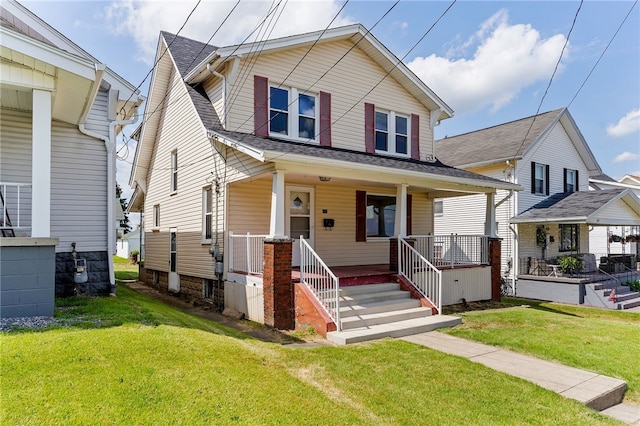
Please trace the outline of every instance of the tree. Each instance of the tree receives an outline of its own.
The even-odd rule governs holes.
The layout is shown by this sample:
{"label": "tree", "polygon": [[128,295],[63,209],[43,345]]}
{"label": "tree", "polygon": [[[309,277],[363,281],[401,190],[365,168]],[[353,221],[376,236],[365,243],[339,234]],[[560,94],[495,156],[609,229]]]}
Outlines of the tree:
{"label": "tree", "polygon": [[125,234],[131,232],[131,227],[129,224],[129,220],[127,212],[126,214],[127,204],[127,200],[122,197],[122,190],[119,184],[116,182],[116,197],[118,198],[124,213],[124,219],[120,221],[120,225],[123,230]]}

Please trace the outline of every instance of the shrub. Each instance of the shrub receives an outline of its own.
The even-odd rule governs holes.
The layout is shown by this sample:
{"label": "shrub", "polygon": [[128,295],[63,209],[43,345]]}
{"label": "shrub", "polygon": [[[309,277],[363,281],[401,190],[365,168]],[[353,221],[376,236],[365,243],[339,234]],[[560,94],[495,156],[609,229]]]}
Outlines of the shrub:
{"label": "shrub", "polygon": [[583,267],[583,261],[577,257],[571,256],[563,256],[558,259],[558,263],[564,273],[576,273],[582,271]]}

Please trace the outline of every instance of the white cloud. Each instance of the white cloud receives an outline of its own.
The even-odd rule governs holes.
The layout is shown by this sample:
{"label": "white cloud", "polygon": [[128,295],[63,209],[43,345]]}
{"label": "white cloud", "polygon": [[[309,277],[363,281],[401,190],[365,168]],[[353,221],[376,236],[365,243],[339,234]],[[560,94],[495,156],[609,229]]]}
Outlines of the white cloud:
{"label": "white cloud", "polygon": [[[538,81],[549,79],[557,62],[566,40],[564,35],[558,34],[543,40],[538,31],[528,24],[510,24],[508,13],[504,8],[481,24],[478,31],[466,41],[456,40],[454,45],[448,48],[447,57],[441,57],[434,54],[427,57],[419,57],[411,61],[408,65],[427,85],[458,113],[472,111],[490,105],[494,112],[509,104],[522,89]],[[476,46],[471,58],[455,57],[466,53],[472,46]]]}
{"label": "white cloud", "polygon": [[625,162],[632,161],[640,161],[640,154],[636,153],[627,152],[623,152],[615,157],[613,161],[615,163]]}
{"label": "white cloud", "polygon": [[613,125],[609,125],[607,128],[607,134],[614,137],[620,137],[624,136],[640,131],[640,109],[636,109],[631,111],[619,120],[617,124]]}
{"label": "white cloud", "polygon": [[[115,34],[130,35],[136,44],[139,52],[139,59],[151,64],[156,50],[159,32],[163,30],[174,34],[178,32],[194,6],[194,2],[170,1],[115,0],[106,9],[107,20]],[[342,6],[335,0],[311,1],[291,1],[278,3],[280,7],[268,17],[264,29],[258,31],[247,41],[255,41],[257,36],[261,39],[272,38],[324,29]],[[225,46],[242,42],[258,25],[267,14],[272,2],[259,1],[242,1],[210,43],[214,45]],[[189,19],[180,35],[204,42],[210,38],[236,3],[235,1],[218,1],[204,0]],[[349,18],[340,16],[332,23],[333,27],[354,23]]]}

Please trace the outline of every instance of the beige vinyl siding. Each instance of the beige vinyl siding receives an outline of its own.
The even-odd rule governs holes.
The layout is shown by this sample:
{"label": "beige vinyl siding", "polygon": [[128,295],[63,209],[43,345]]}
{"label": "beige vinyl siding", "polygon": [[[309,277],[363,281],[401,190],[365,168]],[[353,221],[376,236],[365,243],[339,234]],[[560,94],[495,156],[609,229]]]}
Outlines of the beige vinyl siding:
{"label": "beige vinyl siding", "polygon": [[[392,77],[382,78],[387,74],[358,47],[354,49],[311,88],[309,88],[353,46],[349,40],[316,45],[293,73],[287,77],[303,55],[308,51],[308,47],[300,48],[260,55],[257,60],[243,59],[238,73],[239,77],[234,86],[227,87],[227,107],[230,112],[227,120],[228,130],[252,133],[254,129],[253,112],[253,75],[267,76],[271,84],[306,90],[318,94],[321,90],[332,94],[332,145],[336,147],[364,151],[364,102],[373,103],[380,108],[406,114],[420,114],[420,150],[422,160],[426,154],[432,154],[433,133],[430,127],[430,111],[408,93]],[[370,93],[371,88],[381,80],[383,81]]]}
{"label": "beige vinyl siding", "polygon": [[529,152],[526,152],[524,158],[518,162],[516,169],[519,184],[524,188],[519,195],[518,213],[522,212],[546,198],[546,195],[535,195],[531,193],[531,162],[549,165],[549,173],[550,177],[549,188],[550,195],[556,193],[564,192],[564,168],[578,170],[579,176],[579,190],[584,191],[588,190],[588,171],[578,153],[560,122],[559,121],[549,134],[538,144],[534,144]]}
{"label": "beige vinyl siding", "polygon": [[[206,278],[213,278],[213,261],[209,251],[210,244],[203,244],[202,229],[203,214],[202,191],[205,186],[212,184],[216,174],[221,174],[220,164],[215,164],[218,155],[212,146],[178,75],[173,73],[170,85],[172,89],[166,99],[165,108],[157,110],[163,114],[148,176],[149,183],[145,200],[145,229],[153,231],[153,205],[160,205],[160,224],[158,232],[147,233],[145,262],[149,269],[168,270],[169,229],[174,227],[178,230],[177,241],[178,258],[177,269],[178,274]],[[177,182],[177,192],[171,193],[171,152],[177,150],[178,165]]]}
{"label": "beige vinyl siding", "polygon": [[[316,251],[329,266],[342,266],[372,264],[385,264],[389,262],[389,244],[387,239],[364,242],[355,242],[355,204],[356,190],[363,190],[369,193],[396,196],[395,191],[370,187],[357,187],[333,184],[309,186],[307,182],[291,179],[286,181],[286,185],[306,186],[315,190],[314,211],[314,247]],[[229,192],[228,229],[237,234],[248,233],[262,235],[268,234],[269,229],[271,198],[271,177],[249,182],[237,183],[231,186]],[[414,233],[426,234],[432,231],[430,217],[432,209],[431,202],[424,192],[412,193],[412,224]],[[325,230],[322,223],[325,218],[335,219],[335,227],[331,230]]]}
{"label": "beige vinyl siding", "polygon": [[[536,224],[519,224],[520,243],[519,248],[520,251],[519,255],[523,262],[529,257],[542,258],[542,249],[536,245]],[[554,236],[554,242],[548,242],[546,256],[547,259],[554,259],[560,256],[571,254],[572,252],[559,252],[560,239],[559,224],[548,224],[547,236]],[[583,253],[588,252],[589,246],[589,236],[588,225],[584,224],[579,224],[579,248],[578,252]],[[526,273],[526,270],[521,270],[520,273]]]}
{"label": "beige vinyl siding", "polygon": [[216,78],[212,78],[206,81],[205,80],[203,87],[213,106],[221,123],[224,126],[223,120],[225,111],[224,110],[223,87],[223,80]]}

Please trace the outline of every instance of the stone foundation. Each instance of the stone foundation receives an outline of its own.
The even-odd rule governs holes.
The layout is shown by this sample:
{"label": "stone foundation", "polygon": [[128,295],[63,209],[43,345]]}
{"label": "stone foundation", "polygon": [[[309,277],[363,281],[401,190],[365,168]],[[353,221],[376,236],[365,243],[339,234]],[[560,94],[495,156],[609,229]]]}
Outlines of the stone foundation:
{"label": "stone foundation", "polygon": [[57,297],[64,297],[71,296],[77,293],[81,294],[104,295],[111,293],[111,288],[109,270],[109,257],[106,251],[94,251],[90,252],[76,252],[76,259],[86,259],[86,267],[88,279],[86,283],[76,284],[74,281],[75,265],[72,253],[68,252],[56,253],[55,260],[56,265],[55,278],[55,293]]}

